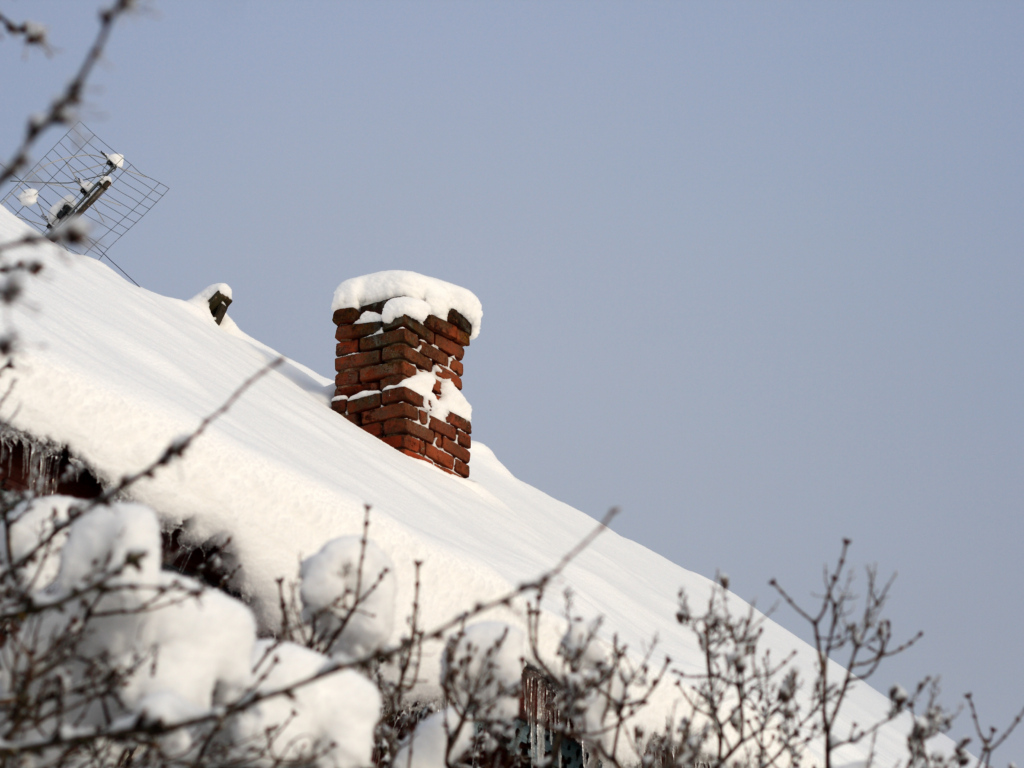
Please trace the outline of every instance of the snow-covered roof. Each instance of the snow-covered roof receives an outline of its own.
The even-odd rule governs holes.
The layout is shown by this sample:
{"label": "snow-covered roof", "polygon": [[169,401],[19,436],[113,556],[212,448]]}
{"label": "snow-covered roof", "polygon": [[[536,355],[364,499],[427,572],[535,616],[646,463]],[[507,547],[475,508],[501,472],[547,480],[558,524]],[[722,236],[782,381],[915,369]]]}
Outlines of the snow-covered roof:
{"label": "snow-covered roof", "polygon": [[[168,521],[185,523],[195,541],[229,535],[241,566],[237,585],[266,626],[276,622],[276,577],[295,580],[300,559],[316,553],[329,538],[360,533],[365,504],[372,504],[371,537],[396,565],[396,604],[400,617],[412,603],[414,561],[422,561],[422,622],[428,626],[547,570],[594,528],[594,519],[515,478],[474,434],[472,478],[462,479],[405,456],[330,410],[334,383],[291,361],[261,379],[199,438],[181,460],[132,488],[134,499],[152,506]],[[204,301],[181,301],[130,285],[102,263],[45,245],[31,254],[46,263],[43,272],[25,283],[26,297],[14,306],[12,320],[22,341],[12,393],[2,405],[0,418],[16,428],[67,447],[108,481],[138,470],[154,459],[171,440],[190,432],[246,379],[278,355],[243,332],[228,317],[218,327]],[[585,616],[605,616],[603,628],[638,653],[654,638],[679,668],[697,669],[702,661],[699,647],[675,620],[677,590],[685,586],[694,604],[707,600],[711,582],[608,530],[574,561],[547,595],[549,615],[541,625],[541,647],[553,653],[561,634],[562,589],[572,586],[576,609]],[[399,295],[422,299],[439,311],[453,306],[479,329],[480,303],[466,290],[409,273],[389,272],[341,284],[332,307],[360,305]],[[678,703],[673,687],[663,684],[642,717],[649,731],[661,728]],[[864,685],[854,691],[850,713],[862,723],[888,710],[887,699]],[[905,752],[905,724],[884,729],[874,749],[884,765]],[[810,647],[770,620],[763,638],[781,656],[793,648],[810,660]],[[27,227],[0,210],[0,243],[23,235]],[[493,616],[525,628],[525,615],[515,606]],[[855,749],[843,758],[864,758]]]}

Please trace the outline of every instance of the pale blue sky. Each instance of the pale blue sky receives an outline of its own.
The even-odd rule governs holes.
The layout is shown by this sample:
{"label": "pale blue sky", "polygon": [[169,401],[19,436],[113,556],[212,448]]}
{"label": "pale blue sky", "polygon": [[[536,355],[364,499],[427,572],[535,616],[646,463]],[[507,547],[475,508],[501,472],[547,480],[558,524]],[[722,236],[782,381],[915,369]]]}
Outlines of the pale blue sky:
{"label": "pale blue sky", "polygon": [[[1022,309],[1024,224],[1024,6],[1017,3],[294,3],[163,2],[118,29],[82,120],[100,137],[171,189],[163,202],[110,252],[143,287],[184,298],[219,280],[234,286],[232,315],[245,331],[327,375],[332,369],[331,292],[341,279],[385,268],[411,269],[467,286],[484,302],[484,330],[466,356],[465,392],[474,406],[474,431],[520,478],[594,515],[621,503],[619,530],[695,572],[729,571],[736,592],[770,605],[769,577],[806,596],[845,535],[854,539],[853,560],[900,572],[891,609],[898,634],[926,631],[921,646],[881,671],[878,687],[940,672],[949,702],[972,689],[987,719],[1002,726],[1024,702],[1024,669],[1017,660],[1024,623],[1024,576],[1020,567],[1024,473]],[[0,42],[0,147],[13,148],[27,113],[45,106],[77,61],[95,28],[92,2],[7,2],[3,11],[48,23],[60,52],[50,61]],[[996,760],[1024,759],[1024,732]],[[793,616],[781,609],[776,619],[799,632]]]}

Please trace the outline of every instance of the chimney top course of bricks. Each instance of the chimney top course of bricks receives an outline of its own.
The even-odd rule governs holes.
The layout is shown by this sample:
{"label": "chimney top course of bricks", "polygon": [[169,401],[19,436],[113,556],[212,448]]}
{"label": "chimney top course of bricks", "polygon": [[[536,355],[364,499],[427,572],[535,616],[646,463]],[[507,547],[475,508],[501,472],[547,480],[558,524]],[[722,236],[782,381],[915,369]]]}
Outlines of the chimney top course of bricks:
{"label": "chimney top course of bricks", "polygon": [[347,280],[336,289],[332,305],[333,321],[336,327],[336,389],[331,408],[366,431],[409,456],[432,463],[448,473],[469,477],[472,408],[462,393],[463,360],[465,349],[479,333],[482,316],[482,305],[473,293],[456,285],[408,271],[386,271]]}

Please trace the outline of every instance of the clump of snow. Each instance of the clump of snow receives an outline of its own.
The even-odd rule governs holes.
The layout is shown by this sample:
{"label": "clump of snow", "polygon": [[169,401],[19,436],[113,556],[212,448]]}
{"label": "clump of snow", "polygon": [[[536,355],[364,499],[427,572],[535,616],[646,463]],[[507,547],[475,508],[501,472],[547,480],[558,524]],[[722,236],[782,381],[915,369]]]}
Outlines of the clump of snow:
{"label": "clump of snow", "polygon": [[18,194],[17,198],[22,205],[28,207],[35,205],[38,201],[38,190],[34,188],[28,188]]}
{"label": "clump of snow", "polygon": [[[397,384],[384,387],[383,391],[400,387],[405,387],[414,391],[424,399],[424,409],[437,419],[445,421],[449,413],[453,413],[469,421],[472,421],[472,406],[461,392],[450,379],[436,377],[433,372],[420,371]],[[435,396],[433,392],[434,383],[440,381],[441,392],[440,396]]]}
{"label": "clump of snow", "polygon": [[[450,764],[458,764],[460,759],[472,746],[472,728],[464,722],[456,734],[460,721],[460,716],[450,707],[428,717],[419,723],[406,743],[399,749],[393,764],[402,768],[446,768]],[[448,752],[449,734],[455,736],[450,752]]]}
{"label": "clump of snow", "polygon": [[[265,734],[275,728],[275,757],[284,762],[296,760],[314,751],[325,752],[315,764],[335,768],[357,768],[371,764],[374,729],[380,714],[381,698],[377,686],[357,672],[347,670],[333,673],[297,689],[288,697],[280,696],[266,699],[235,718],[230,727],[237,743],[258,743]],[[257,689],[261,692],[279,690],[306,679],[322,671],[329,660],[323,655],[293,643],[274,644],[272,640],[260,640],[255,648],[254,661],[257,675],[267,674]]]}
{"label": "clump of snow", "polygon": [[[22,563],[16,572],[21,582],[40,588],[48,586],[54,579],[60,564],[59,555],[67,536],[67,529],[57,530],[68,521],[69,509],[77,500],[66,496],[48,496],[20,502],[10,513],[6,525],[0,522],[0,561],[4,566]],[[10,564],[6,561],[9,552]]]}
{"label": "clump of snow", "polygon": [[110,619],[111,635],[119,640],[117,644],[107,641],[112,648],[126,656],[141,648],[155,654],[157,664],[134,675],[124,697],[136,710],[148,695],[169,691],[198,709],[208,710],[214,705],[237,697],[253,680],[249,653],[256,641],[256,623],[251,611],[245,604],[217,590],[201,588],[196,581],[162,571],[159,577],[153,580],[154,586],[167,588],[173,584],[182,589],[202,590],[198,596],[175,600],[140,616]]}
{"label": "clump of snow", "polygon": [[524,662],[525,636],[521,630],[503,622],[485,621],[470,625],[450,641],[443,657],[441,674],[450,700],[458,710],[472,718],[492,720],[513,720],[519,714],[519,696]]}
{"label": "clump of snow", "polygon": [[374,395],[379,394],[376,390],[366,390],[357,393],[348,397],[347,399],[352,400],[360,399],[366,397]]}
{"label": "clump of snow", "polygon": [[471,339],[475,339],[479,334],[483,311],[479,299],[469,290],[444,281],[409,271],[389,270],[347,280],[340,284],[335,292],[331,308],[332,312],[344,308],[358,308],[381,301],[402,297],[423,300],[430,306],[430,314],[446,320],[450,310],[455,309],[472,324]]}
{"label": "clump of snow", "polygon": [[58,593],[69,592],[86,584],[98,565],[110,569],[123,569],[113,579],[114,584],[126,584],[141,579],[153,579],[160,570],[161,562],[160,551],[161,547],[159,523],[151,510],[140,504],[123,503],[98,507],[76,519],[69,528],[67,540],[62,549],[60,570],[51,588]]}
{"label": "clump of snow", "polygon": [[377,322],[382,322],[382,314],[370,311],[364,311],[355,322],[355,324],[361,324]]}
{"label": "clump of snow", "polygon": [[303,620],[311,624],[317,636],[329,643],[329,652],[353,658],[366,656],[378,649],[388,641],[392,633],[395,605],[395,589],[394,566],[389,557],[374,543],[355,536],[337,537],[325,544],[318,553],[304,560],[300,570],[300,595],[303,605]]}
{"label": "clump of snow", "polygon": [[77,196],[73,194],[67,194],[60,200],[52,205],[46,214],[48,222],[52,225],[62,218],[61,214],[65,211],[70,212],[77,201]]}
{"label": "clump of snow", "polygon": [[431,313],[431,307],[425,300],[404,296],[391,299],[383,306],[382,319],[385,324],[391,322],[397,318],[406,315],[420,322],[424,322]]}
{"label": "clump of snow", "polygon": [[[155,662],[134,670],[120,698],[129,710],[137,712],[191,712],[209,710],[217,697],[238,695],[252,680],[250,652],[256,640],[256,622],[249,607],[220,591],[203,589],[196,581],[161,570],[161,542],[159,522],[154,512],[143,504],[122,502],[93,508],[76,517],[67,530],[67,539],[59,550],[60,564],[57,576],[49,586],[38,592],[37,600],[44,604],[102,580],[109,586],[96,603],[90,625],[92,631],[82,645],[83,655],[108,658],[129,668],[140,653],[150,655]],[[59,618],[51,621],[53,632],[60,632],[64,622],[73,622],[83,607],[73,604]],[[55,500],[58,509],[82,501],[65,498]]]}
{"label": "clump of snow", "polygon": [[45,25],[29,20],[24,20],[23,27],[27,43],[45,43],[48,31],[48,29]]}
{"label": "clump of snow", "polygon": [[382,391],[387,391],[399,387],[405,387],[415,392],[423,397],[425,401],[425,406],[429,411],[428,399],[435,399],[432,390],[436,379],[432,373],[425,371],[418,371],[416,374],[404,380],[398,384],[385,386]]}
{"label": "clump of snow", "polygon": [[195,304],[204,306],[208,309],[208,305],[210,300],[218,291],[228,299],[233,299],[232,290],[228,284],[224,283],[217,283],[208,286],[191,298],[189,302]]}
{"label": "clump of snow", "polygon": [[451,379],[442,378],[440,382],[441,386],[441,394],[434,407],[434,415],[444,421],[451,412],[471,422],[472,419],[472,406]]}
{"label": "clump of snow", "polygon": [[105,153],[105,156],[111,165],[117,168],[122,168],[124,163],[124,156],[119,153]]}

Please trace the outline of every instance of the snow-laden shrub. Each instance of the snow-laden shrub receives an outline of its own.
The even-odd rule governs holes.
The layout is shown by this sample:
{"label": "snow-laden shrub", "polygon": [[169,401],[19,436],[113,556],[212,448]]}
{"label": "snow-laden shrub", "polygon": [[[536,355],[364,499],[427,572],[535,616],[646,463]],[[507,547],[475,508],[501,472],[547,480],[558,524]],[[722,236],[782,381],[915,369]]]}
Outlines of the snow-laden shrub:
{"label": "snow-laden shrub", "polygon": [[608,731],[608,717],[612,709],[609,704],[624,698],[624,688],[621,678],[617,673],[618,661],[613,647],[599,637],[600,620],[585,621],[576,618],[568,622],[568,627],[559,644],[558,655],[562,663],[561,679],[568,698],[572,700],[572,725],[579,733],[602,734]]}
{"label": "snow-laden shrub", "polygon": [[369,764],[381,697],[375,685],[360,671],[328,668],[335,662],[313,650],[271,640],[257,642],[255,617],[245,603],[187,577],[161,569],[161,534],[156,514],[144,505],[126,502],[92,504],[61,496],[10,503],[0,509],[4,549],[0,588],[0,754],[34,755],[44,764],[112,765],[136,750],[148,748],[146,764],[164,765],[179,761],[197,765],[276,765],[283,761],[350,768]]}
{"label": "snow-laden shrub", "polygon": [[39,588],[47,587],[54,579],[60,566],[59,551],[66,540],[69,507],[78,500],[60,495],[40,498],[29,497],[15,504],[4,520],[0,522],[0,562],[5,568],[14,568],[14,573],[24,584]]}
{"label": "snow-laden shrub", "polygon": [[471,624],[450,640],[443,655],[441,677],[442,685],[448,699],[458,711],[474,719],[496,721],[511,720],[518,716],[525,640],[522,630],[503,623],[487,621]]}
{"label": "snow-laden shrub", "polygon": [[[82,635],[79,651],[87,658],[105,658],[127,670],[140,655],[151,661],[137,666],[123,682],[120,701],[130,711],[145,713],[147,717],[166,720],[168,711],[195,714],[210,710],[217,693],[222,698],[239,694],[253,677],[248,657],[255,642],[255,620],[249,608],[237,600],[215,590],[205,589],[192,579],[161,570],[161,543],[159,523],[152,510],[140,504],[118,503],[93,508],[70,523],[65,544],[58,550],[60,566],[56,577],[37,599],[44,601],[66,601],[69,596],[100,586],[96,599],[73,600],[59,617],[54,617],[56,626],[64,627],[71,622],[89,625]],[[96,706],[91,717],[102,717]]]}
{"label": "snow-laden shrub", "polygon": [[[99,573],[109,572],[108,582],[113,586],[143,585],[152,583],[159,573],[161,545],[159,522],[152,510],[140,504],[116,503],[109,506],[99,506],[76,518],[70,525],[66,542],[60,549],[60,569],[49,591],[56,595],[83,588],[93,581]],[[131,588],[113,594],[130,603],[134,598]]]}
{"label": "snow-laden shrub", "polygon": [[397,753],[393,765],[397,768],[446,768],[450,765],[460,763],[473,744],[473,734],[471,725],[451,707],[429,716],[417,725],[414,731]]}
{"label": "snow-laden shrub", "polygon": [[[234,720],[230,729],[235,743],[257,743],[265,733],[273,735],[269,747],[256,763],[260,765],[273,765],[275,760],[291,761],[310,755],[318,755],[318,762],[342,768],[353,768],[370,765],[374,731],[381,710],[381,696],[375,685],[359,672],[344,669],[299,687],[288,697],[281,696],[265,700],[249,708]],[[252,663],[259,680],[257,691],[262,693],[289,688],[323,671],[327,660],[321,654],[293,643],[262,640],[257,643]]]}
{"label": "snow-laden shrub", "polygon": [[366,537],[347,536],[334,539],[325,544],[320,551],[302,562],[300,572],[300,595],[302,602],[302,619],[310,625],[319,647],[328,653],[349,658],[365,657],[380,648],[390,637],[393,629],[395,590],[394,567],[389,557]]}

